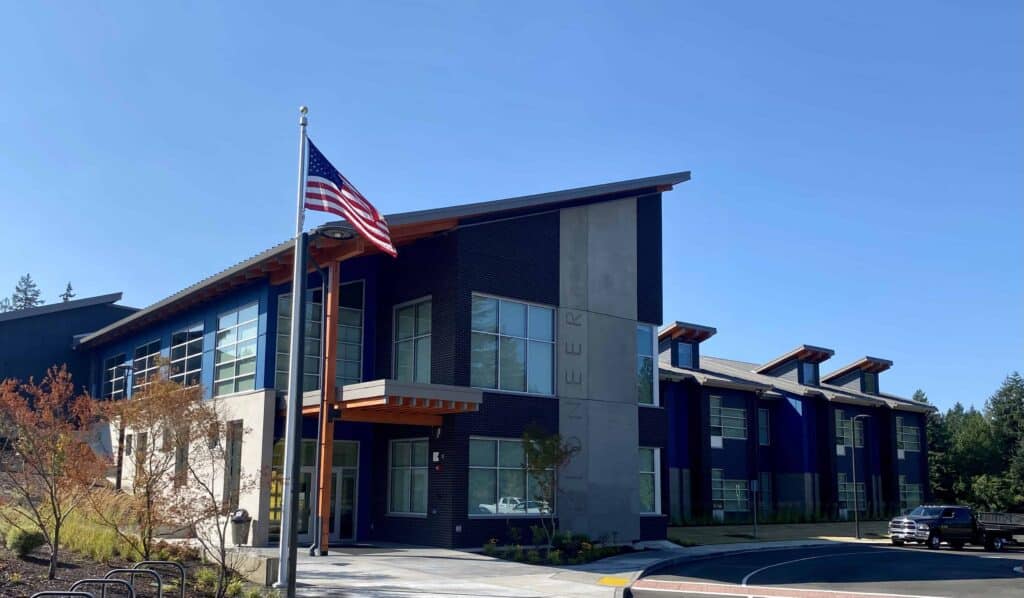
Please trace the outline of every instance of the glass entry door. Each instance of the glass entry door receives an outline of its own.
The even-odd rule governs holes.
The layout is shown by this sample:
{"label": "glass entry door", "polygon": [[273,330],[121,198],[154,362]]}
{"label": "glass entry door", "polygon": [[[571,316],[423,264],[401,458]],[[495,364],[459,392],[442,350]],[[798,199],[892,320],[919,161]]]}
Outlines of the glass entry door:
{"label": "glass entry door", "polygon": [[[356,534],[358,467],[358,441],[335,441],[334,446],[330,496],[330,512],[328,520],[329,540],[333,542],[349,542],[355,540]],[[313,541],[314,498],[312,494],[314,466],[304,464],[301,473],[298,505],[299,509],[297,531],[300,542],[304,543]]]}

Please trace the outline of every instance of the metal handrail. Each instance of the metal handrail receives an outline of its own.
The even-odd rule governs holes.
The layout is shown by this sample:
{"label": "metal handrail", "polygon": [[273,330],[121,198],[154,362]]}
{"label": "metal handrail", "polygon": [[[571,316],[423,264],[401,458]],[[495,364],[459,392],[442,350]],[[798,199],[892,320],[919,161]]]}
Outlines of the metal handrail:
{"label": "metal handrail", "polygon": [[137,569],[144,567],[151,569],[155,566],[170,567],[176,568],[178,572],[180,582],[179,585],[179,594],[180,598],[185,598],[186,574],[184,566],[179,563],[171,561],[141,561],[133,565],[132,568]]}
{"label": "metal handrail", "polygon": [[101,597],[105,598],[106,594],[106,586],[110,585],[119,586],[124,586],[128,591],[129,598],[135,598],[136,595],[134,589],[131,584],[123,580],[115,579],[93,578],[86,578],[75,582],[68,590],[74,591],[78,587],[85,584],[92,585],[99,585],[103,586]]}
{"label": "metal handrail", "polygon": [[88,592],[66,590],[68,591],[51,590],[34,593],[30,598],[54,597],[59,596],[67,598],[95,598],[93,594]]}
{"label": "metal handrail", "polygon": [[[128,574],[130,582],[134,588],[135,576],[140,574],[152,576],[156,580],[157,592],[157,598],[163,598],[162,580],[160,576],[157,572],[150,569],[134,568],[119,568],[108,571],[104,578],[111,579],[113,575]],[[102,593],[105,595],[105,591]]]}

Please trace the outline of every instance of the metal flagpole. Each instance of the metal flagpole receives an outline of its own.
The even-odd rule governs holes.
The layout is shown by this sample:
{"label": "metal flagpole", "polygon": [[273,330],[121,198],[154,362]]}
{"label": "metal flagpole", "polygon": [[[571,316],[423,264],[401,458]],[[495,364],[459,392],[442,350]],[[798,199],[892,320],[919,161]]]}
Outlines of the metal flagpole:
{"label": "metal flagpole", "polygon": [[306,183],[307,142],[306,131],[308,110],[304,105],[300,110],[299,127],[300,131],[295,249],[294,253],[290,342],[289,378],[287,398],[287,411],[285,429],[285,441],[282,518],[280,535],[278,580],[275,586],[284,589],[286,598],[294,598],[296,589],[295,580],[297,543],[297,512],[301,466],[301,403],[302,399],[303,337],[305,313],[305,294],[307,235],[303,232],[304,216],[304,199]]}

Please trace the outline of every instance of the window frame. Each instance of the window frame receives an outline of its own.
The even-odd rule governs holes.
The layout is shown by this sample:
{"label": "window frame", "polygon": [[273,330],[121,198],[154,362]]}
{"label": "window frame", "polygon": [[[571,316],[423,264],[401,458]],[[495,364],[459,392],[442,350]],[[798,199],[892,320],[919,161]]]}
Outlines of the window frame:
{"label": "window frame", "polygon": [[[477,334],[489,335],[498,339],[495,369],[495,387],[481,386],[474,385],[471,378],[470,386],[487,392],[514,395],[542,397],[557,397],[558,331],[558,307],[551,305],[481,292],[473,291],[471,295],[471,306],[469,328],[472,347],[472,335]],[[523,305],[527,308],[525,337],[500,333],[500,307],[497,315],[498,331],[493,332],[474,330],[472,320],[472,300],[477,297],[512,303]],[[501,389],[501,378],[500,341],[502,337],[522,340],[525,341],[524,366],[524,371],[526,379],[525,386],[526,390]],[[551,393],[530,392],[529,347],[530,342],[545,343],[551,345],[552,358],[551,363]],[[529,336],[529,307],[540,308],[550,310],[552,319],[552,339],[549,341]],[[472,379],[472,353],[469,358],[470,374]]]}
{"label": "window frame", "polygon": [[[896,416],[895,420],[896,426],[896,438],[897,448],[906,452],[921,452],[920,427],[913,424],[909,425],[905,424],[903,416]],[[909,437],[912,442],[907,442]]]}
{"label": "window frame", "polygon": [[[259,365],[260,307],[260,301],[257,299],[220,312],[216,316],[217,326],[214,339],[214,366],[211,396],[217,398],[248,392],[252,392],[260,388],[256,376]],[[221,363],[217,363],[217,353],[222,347],[218,345],[217,338],[224,329],[220,328],[219,321],[222,317],[235,312],[240,316],[242,312],[255,306],[255,316],[252,320],[237,321],[229,327],[235,332],[235,339],[229,344],[235,347],[244,342],[255,341],[255,352],[251,357],[239,358],[236,353],[235,358]],[[252,339],[238,340],[237,332],[243,325],[255,321],[255,335]],[[237,364],[248,359],[252,359],[253,365],[253,373],[237,375]],[[229,363],[235,366],[235,372],[232,376],[224,378],[217,378],[217,369]],[[238,389],[238,380],[252,376],[253,389]],[[233,385],[231,391],[218,394],[218,383],[229,382]]]}
{"label": "window frame", "polygon": [[[711,435],[719,437],[725,440],[748,440],[749,433],[746,408],[724,407],[724,396],[720,395],[708,395],[709,409],[709,430],[711,430]],[[715,414],[715,409],[712,404],[713,400],[717,400],[719,404],[717,417]],[[713,429],[718,427],[720,434],[714,434]],[[742,428],[742,436],[734,435]],[[737,421],[742,422],[741,428],[735,425]],[[726,434],[726,430],[731,430],[733,435]],[[726,426],[727,419],[732,425]],[[718,424],[714,424],[716,416],[718,420]]]}
{"label": "window frame", "polygon": [[[161,366],[162,349],[162,339],[159,337],[136,346],[133,351],[133,357],[131,362],[132,374],[131,387],[132,395],[143,390],[151,384]],[[140,350],[147,351],[141,356],[137,356]],[[137,362],[143,362],[145,367],[138,367]],[[155,345],[155,351],[152,350]]]}
{"label": "window frame", "polygon": [[[770,409],[766,407],[757,407],[758,419],[758,440],[759,446],[771,446],[771,434],[770,413]],[[762,438],[762,430],[764,433],[764,438]]]}
{"label": "window frame", "polygon": [[868,508],[865,482],[859,481],[855,484],[851,481],[847,481],[847,475],[844,471],[837,474],[837,502],[844,504],[846,509],[851,511],[855,510],[853,497],[856,496],[858,502],[856,511],[859,513],[866,513]]}
{"label": "window frame", "polygon": [[[388,441],[387,494],[387,517],[426,518],[430,512],[429,500],[430,468],[431,459],[430,442],[429,437],[411,437],[407,438],[393,438]],[[406,466],[398,466],[399,469],[408,470],[410,482],[412,478],[412,470],[423,469],[427,477],[424,489],[424,513],[410,511],[406,512],[392,510],[393,481],[393,474],[396,467],[394,463],[394,448],[396,443],[410,443],[410,464]],[[422,466],[412,466],[412,444],[422,442],[426,443],[427,453],[426,465]],[[412,503],[412,483],[408,487],[410,494],[410,506]]]}
{"label": "window frame", "polygon": [[[469,464],[469,444],[467,444],[467,517],[484,519],[507,518],[539,518],[553,516],[558,518],[558,499],[557,492],[554,498],[554,504],[550,506],[552,513],[531,513],[527,512],[519,513],[497,512],[497,507],[495,513],[470,513],[468,500],[470,489],[468,480],[470,471],[474,469],[495,471],[497,500],[501,499],[500,470],[522,471],[524,478],[524,492],[527,496],[523,499],[527,501],[535,500],[535,497],[530,496],[530,475],[526,466],[527,456],[524,449],[523,457],[524,463],[522,468],[501,466],[500,448],[501,442],[515,442],[523,444],[522,438],[475,435],[471,435],[468,440],[482,440],[495,442],[495,466],[476,466]],[[552,475],[557,476],[557,471],[553,468],[548,468]]]}
{"label": "window frame", "polygon": [[[127,383],[127,370],[131,368],[131,365],[124,365],[127,360],[127,355],[124,351],[104,359],[103,381],[102,382],[101,394],[103,398],[115,400],[123,399],[128,397],[128,391],[130,387]],[[117,377],[117,371],[120,367],[122,371],[121,375]],[[120,389],[115,388],[120,380]],[[117,362],[112,365],[107,365],[112,362]],[[109,393],[107,387],[108,383],[110,387]]]}
{"label": "window frame", "polygon": [[[337,330],[335,351],[336,355],[335,362],[335,378],[334,383],[336,387],[342,387],[346,384],[362,382],[364,378],[364,373],[366,326],[366,284],[363,278],[340,283],[338,293],[339,297]],[[340,305],[341,294],[341,288],[352,284],[359,284],[361,289],[361,305],[359,309],[360,317],[358,349],[359,358],[358,362],[359,381],[345,383],[341,376],[343,363],[356,363],[356,361],[342,358],[341,344],[350,345],[355,343],[342,340],[341,331],[342,327],[354,328],[343,324],[341,316],[342,310],[356,311],[356,309]]]}
{"label": "window frame", "polygon": [[[806,361],[800,361],[800,371],[799,375],[800,379],[800,384],[807,386],[811,386],[816,387],[820,385],[820,376],[819,365],[817,364]],[[808,380],[808,373],[807,368],[809,368],[811,376],[812,380]]]}
{"label": "window frame", "polygon": [[[432,369],[433,361],[432,338],[434,328],[433,305],[432,295],[428,294],[411,300],[396,304],[392,308],[391,375],[395,381],[432,384]],[[430,302],[430,333],[417,335],[415,331],[415,309],[414,313],[414,328],[412,336],[402,339],[398,339],[398,311],[410,307],[416,307],[425,302]],[[401,380],[398,376],[398,347],[400,343],[411,343],[413,348],[412,380]],[[430,349],[430,364],[428,365],[429,379],[425,382],[416,380],[417,365],[416,340],[428,339],[428,345]]]}
{"label": "window frame", "polygon": [[636,359],[638,360],[642,357],[649,357],[652,362],[652,403],[644,403],[639,401],[639,380],[638,383],[637,404],[642,407],[660,407],[659,367],[658,334],[657,326],[643,322],[637,321],[637,328],[646,327],[650,330],[652,341],[651,352],[650,356],[640,355],[638,346],[637,349]]}
{"label": "window frame", "polygon": [[[712,507],[716,501],[722,503],[722,511],[725,513],[747,513],[751,512],[751,500],[749,483],[747,480],[731,479],[724,478],[724,469],[720,468],[711,468],[711,487]],[[733,490],[741,484],[745,490],[744,498],[726,498],[727,488],[731,486]],[[718,472],[718,489],[716,485],[715,473]],[[731,502],[736,508],[728,508]],[[739,507],[745,505],[745,509]]]}
{"label": "window frame", "polygon": [[[187,388],[202,385],[203,357],[205,349],[205,325],[204,321],[200,321],[171,332],[169,348],[169,364],[168,379],[177,382]],[[199,369],[188,369],[188,361],[199,356]],[[199,353],[189,353],[189,346],[193,344],[195,340],[199,340]],[[183,332],[186,336],[186,340],[182,343],[174,344],[174,337]],[[175,360],[174,352],[177,347],[182,347],[184,351],[184,356]],[[198,374],[195,384],[187,384],[190,374]],[[200,335],[198,339],[190,339],[188,335],[198,329]],[[175,364],[182,364],[182,372],[174,373]]]}
{"label": "window frame", "polygon": [[878,386],[878,372],[863,372],[861,380],[862,392],[869,394],[876,395],[879,393]]}
{"label": "window frame", "polygon": [[[325,317],[323,287],[307,288],[306,293],[310,298],[307,304],[304,325],[318,323],[319,335],[317,339],[319,350],[318,355],[307,355],[305,346],[310,340],[310,334],[303,334],[304,341],[302,361],[302,393],[316,391],[322,388],[323,359],[325,330]],[[290,304],[286,314],[281,308],[281,303],[284,298],[291,300],[292,291],[288,290],[277,295],[275,346],[274,379],[274,388],[281,392],[287,392],[290,368],[290,337],[291,313]],[[307,371],[306,364],[306,359],[316,359],[316,371]],[[307,389],[306,377],[315,379],[315,386]],[[316,311],[315,306],[319,306],[319,321],[313,319],[313,315]],[[288,330],[282,330],[282,320],[287,320]],[[278,379],[284,375],[284,385],[280,384]],[[316,301],[316,292],[320,292],[320,302]]]}
{"label": "window frame", "polygon": [[653,476],[654,486],[654,511],[644,511],[641,503],[640,516],[659,516],[663,515],[662,509],[661,490],[661,451],[660,447],[639,446],[638,451],[652,450],[653,456],[653,471],[650,472],[639,469],[639,475],[642,476],[648,475]]}
{"label": "window frame", "polygon": [[762,471],[758,473],[758,505],[762,513],[766,514],[770,512],[774,509],[773,481],[773,472],[767,471]]}
{"label": "window frame", "polygon": [[[914,508],[923,504],[922,484],[918,483],[914,484],[906,482],[906,475],[900,475],[898,478],[898,491],[901,511],[905,509]],[[909,497],[917,497],[917,504],[910,505]]]}

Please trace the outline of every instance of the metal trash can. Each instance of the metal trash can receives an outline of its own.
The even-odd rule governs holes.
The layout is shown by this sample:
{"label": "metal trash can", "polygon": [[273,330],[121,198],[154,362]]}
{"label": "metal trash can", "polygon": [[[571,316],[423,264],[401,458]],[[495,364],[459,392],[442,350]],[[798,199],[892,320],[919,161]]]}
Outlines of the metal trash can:
{"label": "metal trash can", "polygon": [[252,519],[247,510],[240,509],[233,512],[231,516],[231,525],[232,541],[235,546],[248,544]]}

